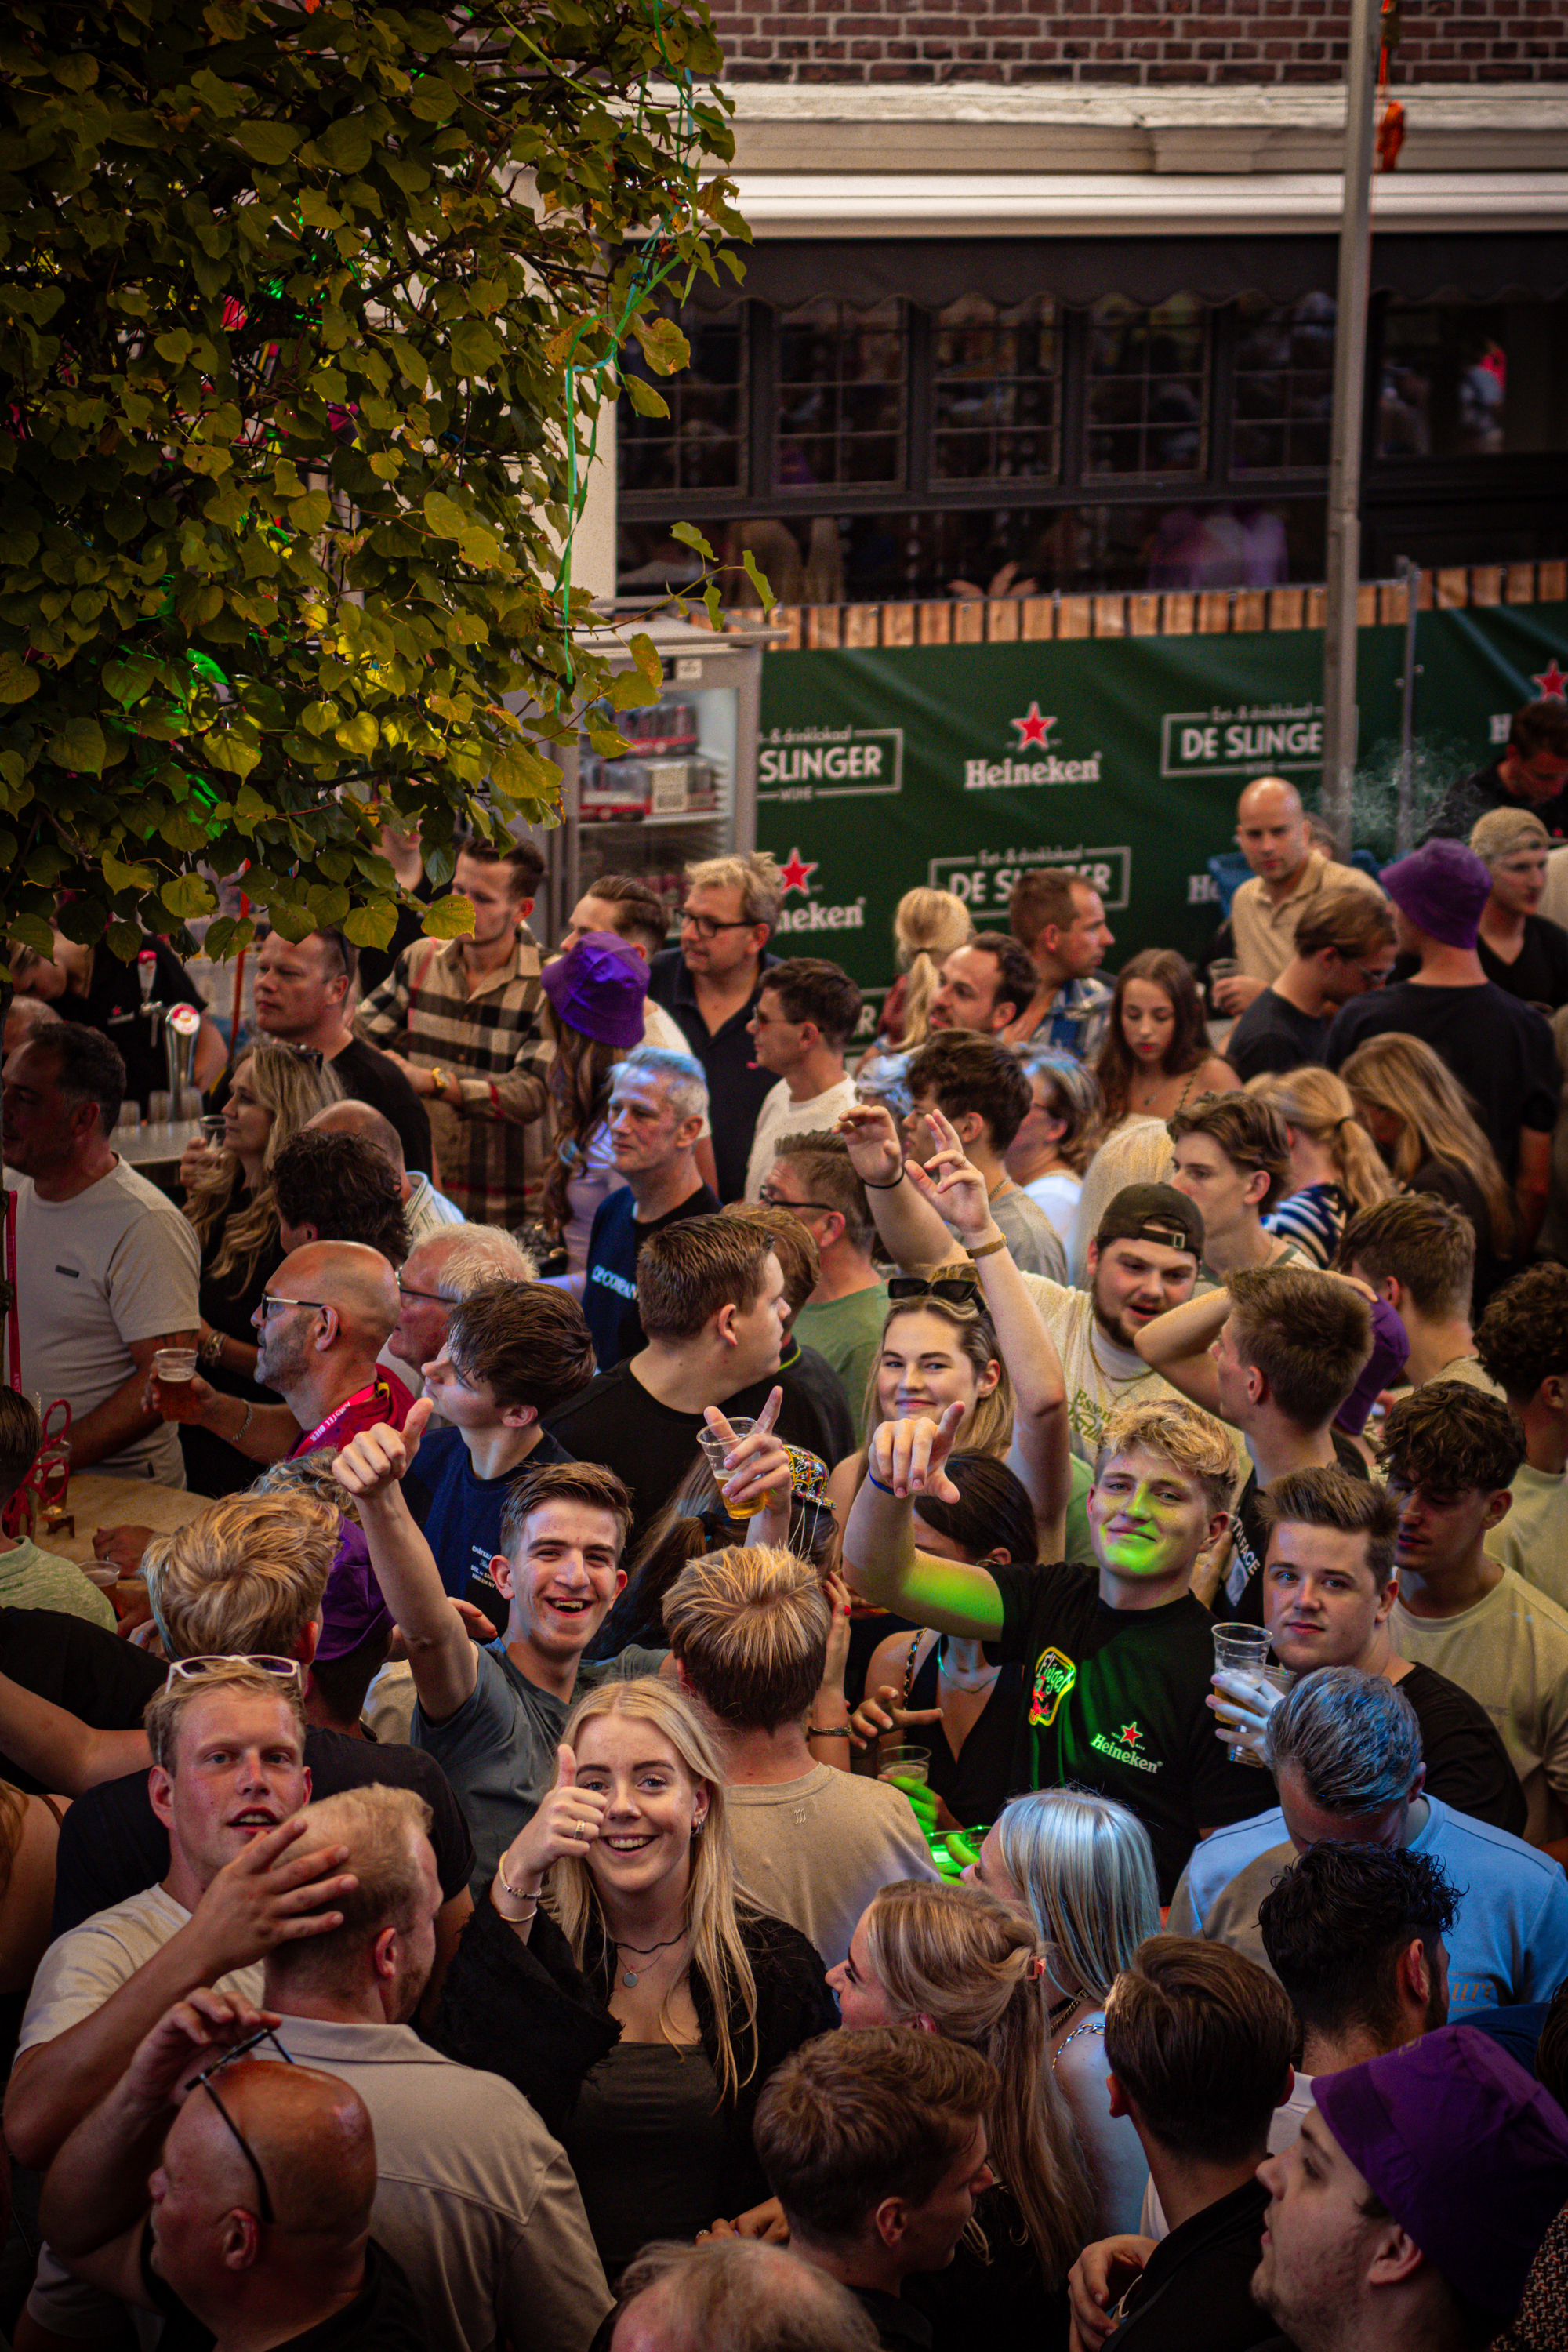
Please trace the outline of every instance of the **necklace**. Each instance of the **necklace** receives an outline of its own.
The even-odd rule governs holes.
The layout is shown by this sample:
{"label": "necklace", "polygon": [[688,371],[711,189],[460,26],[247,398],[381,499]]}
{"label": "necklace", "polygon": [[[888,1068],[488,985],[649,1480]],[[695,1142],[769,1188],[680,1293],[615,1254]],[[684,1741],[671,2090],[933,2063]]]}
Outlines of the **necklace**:
{"label": "necklace", "polygon": [[[637,1948],[615,1940],[617,1955],[627,1950],[645,1961],[659,1951],[672,1948],[684,1940],[689,1930],[685,1927],[676,1937],[648,1948]],[[622,1982],[628,1989],[634,1989],[639,1981],[639,1972],[623,1965],[622,1971]],[[640,1973],[646,1973],[646,1966]]]}
{"label": "necklace", "polygon": [[1079,1993],[1065,1996],[1048,2008],[1047,2021],[1047,2033],[1053,2035],[1080,2004],[1082,1997]]}

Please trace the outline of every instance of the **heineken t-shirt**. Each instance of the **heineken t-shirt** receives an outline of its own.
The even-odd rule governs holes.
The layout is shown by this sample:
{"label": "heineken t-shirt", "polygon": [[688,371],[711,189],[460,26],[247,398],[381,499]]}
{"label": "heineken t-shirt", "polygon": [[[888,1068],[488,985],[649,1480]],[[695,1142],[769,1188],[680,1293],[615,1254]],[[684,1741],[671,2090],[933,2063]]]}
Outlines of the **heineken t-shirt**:
{"label": "heineken t-shirt", "polygon": [[1191,1593],[1148,1611],[1116,1610],[1101,1601],[1094,1568],[986,1564],[1003,1596],[1004,1629],[986,1654],[998,1662],[1024,1664],[1024,1708],[1015,1756],[1016,1788],[1088,1787],[1123,1804],[1142,1822],[1153,1847],[1161,1904],[1168,1903],[1200,1833],[1263,1812],[1274,1799],[1269,1775],[1227,1759],[1206,1705],[1214,1671],[1213,1617]]}

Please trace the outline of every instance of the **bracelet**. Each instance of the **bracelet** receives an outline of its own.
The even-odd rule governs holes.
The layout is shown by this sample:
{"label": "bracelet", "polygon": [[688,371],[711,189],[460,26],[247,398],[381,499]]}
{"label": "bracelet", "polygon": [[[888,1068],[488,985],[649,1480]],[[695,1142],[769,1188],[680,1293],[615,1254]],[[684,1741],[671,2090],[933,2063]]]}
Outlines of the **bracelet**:
{"label": "bracelet", "polygon": [[896,1489],[875,1476],[868,1468],[866,1475],[867,1481],[879,1490],[897,1499]]}
{"label": "bracelet", "polygon": [[244,1437],[253,1417],[254,1404],[247,1401],[245,1407],[244,1416],[233,1438],[228,1442],[237,1448]]}
{"label": "bracelet", "polygon": [[542,1885],[535,1888],[531,1895],[528,1891],[516,1889],[505,1878],[503,1866],[497,1864],[496,1880],[505,1894],[513,1901],[532,1903],[536,1908],[542,1891]]}
{"label": "bracelet", "polygon": [[897,1189],[902,1184],[905,1175],[905,1165],[901,1162],[900,1175],[889,1182],[878,1182],[862,1177],[858,1180],[867,1190],[890,1190]]}
{"label": "bracelet", "polygon": [[848,1725],[824,1727],[808,1723],[807,1729],[808,1738],[842,1738],[848,1741],[851,1736]]}
{"label": "bracelet", "polygon": [[968,1249],[967,1254],[973,1264],[1005,1250],[1007,1246],[1006,1235],[999,1234],[995,1239]]}

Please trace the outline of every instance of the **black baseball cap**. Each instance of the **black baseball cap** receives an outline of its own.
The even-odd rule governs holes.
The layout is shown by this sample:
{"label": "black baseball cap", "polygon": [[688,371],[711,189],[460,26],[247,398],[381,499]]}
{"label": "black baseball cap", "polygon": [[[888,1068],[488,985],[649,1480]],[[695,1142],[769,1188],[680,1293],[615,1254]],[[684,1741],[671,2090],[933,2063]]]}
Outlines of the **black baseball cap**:
{"label": "black baseball cap", "polygon": [[1108,1204],[1095,1237],[1100,1247],[1121,1239],[1142,1240],[1191,1254],[1201,1260],[1205,1239],[1204,1221],[1196,1204],[1186,1195],[1169,1184],[1142,1182],[1124,1187]]}

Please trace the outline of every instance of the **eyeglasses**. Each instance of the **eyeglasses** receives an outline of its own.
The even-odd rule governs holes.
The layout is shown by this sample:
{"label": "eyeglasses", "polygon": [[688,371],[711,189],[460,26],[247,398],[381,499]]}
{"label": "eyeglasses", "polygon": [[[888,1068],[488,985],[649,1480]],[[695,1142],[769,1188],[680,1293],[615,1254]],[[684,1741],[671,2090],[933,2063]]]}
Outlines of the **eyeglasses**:
{"label": "eyeglasses", "polygon": [[680,911],[679,919],[682,929],[691,929],[704,940],[711,940],[721,930],[734,928],[755,928],[754,922],[748,919],[737,919],[722,921],[684,907]]}
{"label": "eyeglasses", "polygon": [[258,2194],[258,2217],[265,2226],[277,2226],[276,2212],[258,2158],[216,2088],[212,2078],[266,2042],[271,2042],[278,2056],[288,2065],[294,2063],[271,2027],[262,2027],[231,2049],[185,2084],[186,2095],[200,2087],[212,2101],[253,2173]]}
{"label": "eyeglasses", "polygon": [[458,1303],[444,1294],[419,1289],[405,1285],[400,1273],[395,1278],[399,1296],[405,1298],[416,1298],[449,1307]]}
{"label": "eyeglasses", "polygon": [[1352,967],[1360,974],[1368,989],[1378,989],[1387,983],[1392,974],[1392,965],[1379,969],[1370,968],[1358,962],[1353,962]]}
{"label": "eyeglasses", "polygon": [[763,1204],[796,1213],[805,1210],[814,1210],[824,1213],[833,1213],[835,1205],[813,1200],[794,1201],[765,1186],[761,1189],[758,1198]]}
{"label": "eyeglasses", "polygon": [[259,1302],[262,1323],[269,1320],[274,1309],[283,1307],[307,1307],[328,1312],[327,1302],[287,1297],[280,1295],[264,1292]]}
{"label": "eyeglasses", "polygon": [[209,1654],[175,1660],[169,1665],[164,1686],[166,1691],[177,1683],[195,1682],[219,1675],[219,1670],[236,1666],[247,1666],[267,1674],[281,1683],[292,1682],[303,1688],[303,1671],[299,1660],[274,1655]]}
{"label": "eyeglasses", "polygon": [[900,1303],[921,1297],[931,1297],[949,1305],[979,1310],[982,1292],[976,1280],[962,1276],[930,1279],[910,1275],[889,1276],[887,1286],[889,1304]]}

